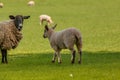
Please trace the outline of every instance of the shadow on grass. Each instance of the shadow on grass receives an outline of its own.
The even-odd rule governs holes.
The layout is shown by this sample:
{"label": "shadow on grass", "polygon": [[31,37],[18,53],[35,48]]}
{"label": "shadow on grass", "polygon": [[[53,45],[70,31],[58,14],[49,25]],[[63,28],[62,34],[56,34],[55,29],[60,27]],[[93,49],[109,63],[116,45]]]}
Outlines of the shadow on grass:
{"label": "shadow on grass", "polygon": [[76,54],[76,59],[75,64],[72,65],[70,62],[71,56],[71,54],[65,53],[61,54],[62,58],[62,64],[58,64],[58,62],[52,63],[51,61],[53,54],[54,53],[34,53],[22,54],[8,55],[9,60],[8,58],[9,63],[7,65],[5,64],[0,64],[0,71],[12,71],[29,70],[27,71],[32,70],[43,70],[43,71],[47,69],[48,70],[60,69],[60,70],[64,69],[68,69],[68,68],[72,70],[74,69],[72,68],[83,68],[87,67],[85,68],[98,67],[107,67],[105,68],[112,67],[118,67],[116,68],[120,67],[120,52],[109,52],[105,51],[95,52],[90,52],[84,51],[82,57],[82,64],[78,64],[77,60],[78,58],[78,54]]}
{"label": "shadow on grass", "polygon": [[[61,64],[58,64],[57,59],[55,63],[53,63],[51,62],[53,54],[54,53],[48,53],[50,54],[46,53],[30,53],[28,54],[18,54],[9,56],[8,55],[10,64],[26,65],[55,65],[53,64],[58,65],[59,65]],[[103,64],[109,64],[116,63],[120,63],[120,52],[112,52],[104,51],[94,52],[90,52],[84,51],[82,57],[82,64],[80,65],[87,65],[92,64],[90,65],[98,64],[102,65]],[[60,55],[62,56],[62,63],[61,65],[66,65],[66,66],[69,65],[67,66],[71,65],[70,61],[71,57],[71,54],[65,53]],[[79,55],[77,53],[76,55],[76,59],[75,64],[78,64],[78,61],[77,63]]]}
{"label": "shadow on grass", "polygon": [[83,56],[83,64],[102,64],[100,65],[105,64],[119,63],[120,61],[120,52],[116,52],[104,51],[101,51],[97,52],[84,52],[85,54]]}

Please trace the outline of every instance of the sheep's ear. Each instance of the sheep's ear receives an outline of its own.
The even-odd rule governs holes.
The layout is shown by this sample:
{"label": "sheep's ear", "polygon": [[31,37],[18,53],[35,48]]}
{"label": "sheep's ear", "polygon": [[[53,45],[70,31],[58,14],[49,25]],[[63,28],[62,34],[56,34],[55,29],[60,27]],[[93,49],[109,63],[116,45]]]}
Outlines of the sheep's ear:
{"label": "sheep's ear", "polygon": [[52,28],[53,29],[55,29],[57,25],[56,23]]}
{"label": "sheep's ear", "polygon": [[15,19],[15,18],[13,15],[9,15],[10,20],[11,19]]}
{"label": "sheep's ear", "polygon": [[48,29],[48,25],[45,25],[45,28],[48,32],[49,27]]}
{"label": "sheep's ear", "polygon": [[23,16],[24,19],[26,19],[30,18],[30,16]]}

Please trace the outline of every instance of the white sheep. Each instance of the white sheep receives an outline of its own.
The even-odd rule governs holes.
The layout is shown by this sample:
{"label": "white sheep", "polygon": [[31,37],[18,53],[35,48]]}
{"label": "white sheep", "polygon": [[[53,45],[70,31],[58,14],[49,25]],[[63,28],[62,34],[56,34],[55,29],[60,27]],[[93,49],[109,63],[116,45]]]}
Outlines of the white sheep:
{"label": "white sheep", "polygon": [[2,55],[2,63],[8,63],[7,58],[7,50],[14,49],[17,47],[19,43],[22,38],[22,34],[21,31],[23,26],[23,22],[24,20],[22,19],[27,19],[31,16],[25,16],[19,15],[15,16],[11,15],[8,17],[12,20],[4,21],[0,22],[0,48]]}
{"label": "white sheep", "polygon": [[40,21],[40,25],[44,24],[43,23],[43,21],[46,21],[48,25],[52,24],[53,22],[50,16],[46,15],[47,14],[43,14],[39,16]]}
{"label": "white sheep", "polygon": [[3,8],[4,5],[1,1],[0,6],[0,8]]}
{"label": "white sheep", "polygon": [[43,36],[44,38],[48,38],[50,43],[51,47],[54,49],[55,53],[53,57],[52,62],[55,62],[56,56],[58,56],[58,63],[61,63],[61,58],[60,51],[63,49],[68,49],[72,52],[71,63],[74,63],[75,61],[75,56],[76,50],[74,49],[74,45],[76,45],[79,55],[80,55],[79,58],[78,62],[81,63],[82,49],[82,40],[81,33],[79,32],[80,31],[74,28],[70,28],[62,30],[63,31],[55,32],[54,30],[56,26],[56,24],[54,27],[50,28],[49,29],[48,25],[45,25],[45,28]]}
{"label": "white sheep", "polygon": [[30,2],[29,0],[28,4],[27,2],[28,6],[34,6],[35,4],[35,2],[31,0]]}

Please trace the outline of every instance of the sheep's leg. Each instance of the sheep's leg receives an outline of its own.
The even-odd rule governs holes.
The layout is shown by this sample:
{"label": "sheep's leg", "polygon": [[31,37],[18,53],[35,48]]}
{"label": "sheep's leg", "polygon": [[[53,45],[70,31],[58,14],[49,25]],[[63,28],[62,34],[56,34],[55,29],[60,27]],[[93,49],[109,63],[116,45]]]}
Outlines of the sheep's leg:
{"label": "sheep's leg", "polygon": [[5,63],[8,63],[7,56],[7,50],[5,50]]}
{"label": "sheep's leg", "polygon": [[56,59],[57,56],[56,51],[53,56],[52,62],[54,63]]}
{"label": "sheep's leg", "polygon": [[5,55],[2,51],[1,49],[2,58],[2,62],[0,63],[4,63],[4,57]]}
{"label": "sheep's leg", "polygon": [[41,18],[40,21],[40,25],[42,25],[43,20]]}
{"label": "sheep's leg", "polygon": [[80,56],[78,62],[80,65],[82,61],[82,51],[79,52]]}
{"label": "sheep's leg", "polygon": [[61,49],[57,50],[59,49],[55,50],[56,52],[56,54],[58,58],[58,63],[61,63],[61,57],[60,53]]}
{"label": "sheep's leg", "polygon": [[75,61],[75,57],[76,51],[74,50],[72,50],[72,54],[71,61],[72,65]]}
{"label": "sheep's leg", "polygon": [[44,20],[41,20],[41,24],[43,25]]}
{"label": "sheep's leg", "polygon": [[60,53],[61,49],[55,48],[54,47],[55,54],[53,56],[52,62],[55,62],[56,57],[58,57],[58,63],[61,63],[61,57]]}
{"label": "sheep's leg", "polygon": [[48,19],[47,21],[47,25],[50,25],[50,23]]}
{"label": "sheep's leg", "polygon": [[77,45],[78,52],[79,54],[79,58],[78,63],[81,64],[82,60],[82,51],[81,47],[82,49],[81,45]]}
{"label": "sheep's leg", "polygon": [[2,56],[2,63],[8,63],[7,58],[7,50],[1,50]]}
{"label": "sheep's leg", "polygon": [[63,63],[61,61],[61,57],[60,52],[57,53],[58,59],[58,63]]}

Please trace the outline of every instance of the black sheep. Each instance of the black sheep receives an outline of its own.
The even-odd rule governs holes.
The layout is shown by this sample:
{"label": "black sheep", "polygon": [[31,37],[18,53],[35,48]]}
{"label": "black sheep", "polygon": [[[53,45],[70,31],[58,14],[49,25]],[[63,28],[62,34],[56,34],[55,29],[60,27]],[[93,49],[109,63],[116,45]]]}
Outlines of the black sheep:
{"label": "black sheep", "polygon": [[0,22],[0,47],[2,55],[2,63],[8,63],[7,58],[7,50],[14,49],[18,46],[18,44],[22,38],[22,33],[21,32],[23,25],[24,18],[25,19],[27,19],[31,16],[25,16],[19,15],[15,16],[11,15],[9,17],[11,20]]}

